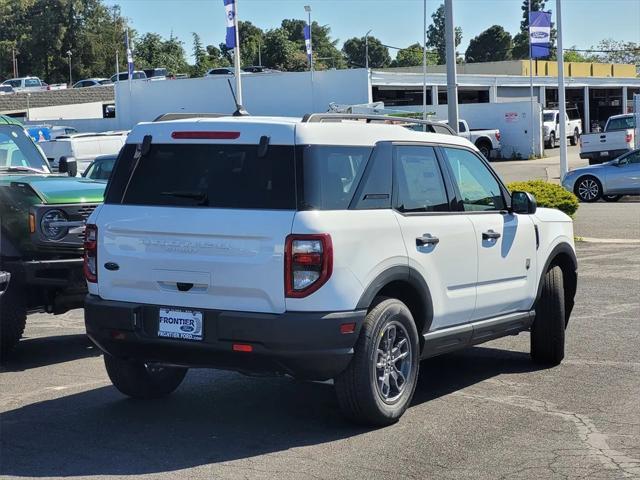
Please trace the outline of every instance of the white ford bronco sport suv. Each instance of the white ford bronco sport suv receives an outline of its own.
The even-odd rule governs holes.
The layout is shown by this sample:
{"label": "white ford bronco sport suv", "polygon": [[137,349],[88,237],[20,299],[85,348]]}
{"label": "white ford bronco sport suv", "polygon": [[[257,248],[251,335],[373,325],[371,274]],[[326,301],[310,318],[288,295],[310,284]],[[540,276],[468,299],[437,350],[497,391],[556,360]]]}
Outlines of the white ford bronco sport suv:
{"label": "white ford bronco sport suv", "polygon": [[372,426],[396,422],[409,405],[415,389],[420,360],[507,335],[530,330],[532,359],[553,366],[563,360],[565,330],[573,305],[577,279],[572,220],[560,211],[538,208],[529,193],[509,192],[474,145],[457,136],[413,131],[388,121],[355,121],[342,115],[316,114],[301,119],[256,117],[196,118],[140,124],[134,128],[117,160],[104,203],[90,217],[86,232],[85,270],[89,291],[84,308],[87,334],[103,351],[107,372],[114,385],[127,396],[149,398],[168,394],[177,388],[189,367],[210,367],[250,373],[277,373],[310,380],[334,380],[340,407],[349,418]]}

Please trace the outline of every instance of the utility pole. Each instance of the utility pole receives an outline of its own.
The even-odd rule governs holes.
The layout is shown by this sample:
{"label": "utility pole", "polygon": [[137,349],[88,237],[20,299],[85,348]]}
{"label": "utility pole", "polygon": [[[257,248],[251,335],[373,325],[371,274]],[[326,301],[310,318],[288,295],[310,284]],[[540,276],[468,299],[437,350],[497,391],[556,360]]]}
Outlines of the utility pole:
{"label": "utility pole", "polygon": [[310,70],[312,73],[312,78],[313,76],[314,67],[313,54],[312,33],[311,12],[312,10],[310,5],[306,5],[305,4],[304,9],[308,14],[309,39],[309,42],[311,46],[311,53],[309,61],[310,61]]}
{"label": "utility pole", "polygon": [[[529,25],[529,30],[528,34],[529,40],[529,63],[530,85],[530,124],[531,146],[531,157],[533,158],[535,155],[534,116],[533,73],[532,49],[531,34],[531,25]],[[531,10],[531,0],[528,0],[528,6],[529,22],[530,24]],[[539,98],[540,104],[543,101]]]}
{"label": "utility pole", "polygon": [[13,78],[17,78],[18,76],[17,62],[15,46],[13,46],[12,49],[12,64],[13,74]]}
{"label": "utility pole", "polygon": [[423,71],[423,120],[427,120],[427,98],[426,100],[427,87],[426,83],[427,79],[427,48],[426,44],[427,40],[427,2],[428,1],[424,0],[423,5]]}
{"label": "utility pole", "polygon": [[557,50],[558,76],[559,83],[558,86],[559,108],[560,124],[560,178],[561,182],[568,171],[567,152],[566,117],[566,103],[563,54],[564,54],[563,46],[561,0],[556,0],[557,24],[557,38],[558,46]]}
{"label": "utility pole", "polygon": [[72,54],[71,50],[68,50],[66,53],[68,57],[69,69],[69,87],[71,88],[73,84],[72,79],[72,63],[71,58],[72,60]]}
{"label": "utility pole", "polygon": [[455,45],[455,33],[453,13],[453,0],[445,0],[445,29],[446,51],[447,75],[447,92],[448,114],[449,125],[453,128],[457,135],[459,133],[458,110],[457,85],[456,56]]}
{"label": "utility pole", "polygon": [[258,65],[261,66],[262,66],[261,55],[261,43],[259,38],[258,41]]}
{"label": "utility pole", "polygon": [[369,48],[368,37],[372,30],[369,30],[365,35],[365,67],[368,71],[369,67]]}

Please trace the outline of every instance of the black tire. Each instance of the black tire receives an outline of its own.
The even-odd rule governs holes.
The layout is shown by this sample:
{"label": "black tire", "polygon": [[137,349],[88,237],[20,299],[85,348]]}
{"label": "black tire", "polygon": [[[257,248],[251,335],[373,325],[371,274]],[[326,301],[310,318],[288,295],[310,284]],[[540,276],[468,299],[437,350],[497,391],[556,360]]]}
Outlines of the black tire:
{"label": "black tire", "polygon": [[[399,300],[379,297],[366,317],[356,344],[353,358],[347,369],[335,379],[335,387],[339,404],[344,415],[355,422],[369,426],[385,426],[396,422],[405,412],[413,397],[419,370],[419,346],[417,329],[411,313],[405,304]],[[394,330],[392,346],[397,339],[398,348],[387,348],[391,330]],[[404,347],[409,353],[393,361],[393,354],[404,354]],[[400,388],[397,381],[404,377]],[[383,394],[386,385],[387,397]],[[388,351],[392,357],[386,357]],[[378,372],[382,373],[382,377],[378,377]],[[401,376],[399,370],[404,372]]]}
{"label": "black tire", "polygon": [[27,314],[27,301],[23,277],[20,271],[14,270],[9,270],[11,276],[8,287],[0,297],[0,360],[5,360],[18,343],[25,329]]}
{"label": "black tire", "polygon": [[157,398],[168,395],[178,388],[186,375],[187,369],[176,367],[164,367],[149,365],[139,361],[124,360],[105,354],[104,359],[106,369],[109,377],[113,384],[121,393],[134,398],[148,399]]}
{"label": "black tire", "polygon": [[574,136],[570,137],[570,143],[572,146],[576,146],[578,144],[579,138],[579,132],[577,128],[574,131],[573,135]]}
{"label": "black tire", "polygon": [[622,195],[603,195],[603,200],[607,202],[617,202],[624,196]]}
{"label": "black tire", "polygon": [[531,356],[534,362],[545,365],[555,366],[560,364],[564,357],[566,323],[563,278],[562,271],[559,266],[552,266],[545,274],[541,297],[536,304],[536,317],[531,328],[530,342],[531,346]]}
{"label": "black tire", "polygon": [[488,160],[490,160],[491,152],[491,144],[485,141],[479,141],[476,145],[482,155]]}
{"label": "black tire", "polygon": [[590,203],[598,201],[602,196],[602,184],[595,176],[587,175],[576,180],[574,188],[574,192],[580,201]]}
{"label": "black tire", "polygon": [[556,142],[555,133],[553,132],[551,132],[548,144],[549,148],[552,149],[556,148]]}

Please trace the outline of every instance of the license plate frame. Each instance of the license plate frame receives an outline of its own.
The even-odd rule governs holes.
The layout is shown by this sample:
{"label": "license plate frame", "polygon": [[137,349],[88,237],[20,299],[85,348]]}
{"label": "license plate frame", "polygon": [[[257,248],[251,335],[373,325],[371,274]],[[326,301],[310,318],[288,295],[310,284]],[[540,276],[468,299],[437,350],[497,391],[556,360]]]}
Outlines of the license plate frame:
{"label": "license plate frame", "polygon": [[157,336],[161,338],[190,341],[204,341],[204,313],[199,310],[171,307],[160,307],[158,313],[158,323]]}

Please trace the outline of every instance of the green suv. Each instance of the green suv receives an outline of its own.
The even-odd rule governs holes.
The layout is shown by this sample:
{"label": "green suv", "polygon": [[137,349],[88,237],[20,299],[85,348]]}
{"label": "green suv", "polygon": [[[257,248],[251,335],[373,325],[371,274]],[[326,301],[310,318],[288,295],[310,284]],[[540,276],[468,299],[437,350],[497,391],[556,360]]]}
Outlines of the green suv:
{"label": "green suv", "polygon": [[105,184],[75,177],[75,162],[71,159],[61,162],[60,171],[69,175],[53,174],[45,156],[28,135],[21,124],[13,119],[0,115],[0,272],[4,272],[3,293],[0,297],[0,356],[4,357],[18,342],[24,330],[27,313],[40,311],[57,314],[82,306],[86,288],[82,272],[82,263],[85,220],[103,199]]}

